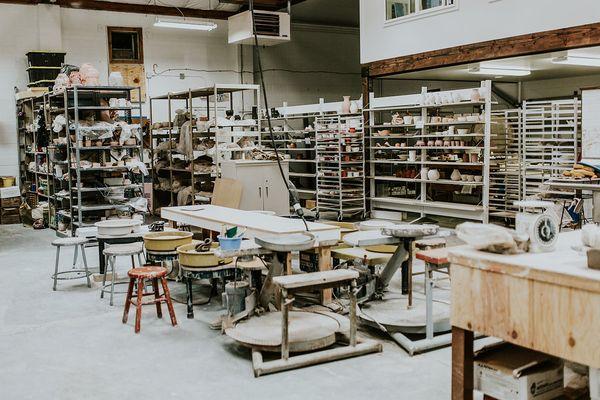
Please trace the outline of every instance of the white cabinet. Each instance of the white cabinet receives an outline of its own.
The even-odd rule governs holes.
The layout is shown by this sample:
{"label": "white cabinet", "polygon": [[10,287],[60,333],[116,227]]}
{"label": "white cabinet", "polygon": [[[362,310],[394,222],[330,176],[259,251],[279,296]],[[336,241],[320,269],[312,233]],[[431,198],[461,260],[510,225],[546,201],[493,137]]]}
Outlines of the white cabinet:
{"label": "white cabinet", "polygon": [[[273,211],[278,215],[289,215],[290,211],[289,202],[289,195],[284,181],[282,178],[276,161],[232,160],[230,161],[223,161],[221,172],[223,178],[235,179],[241,182],[243,186],[242,196],[239,208],[243,210],[254,210]],[[286,161],[282,161],[282,166],[287,181],[289,172],[289,163]]]}

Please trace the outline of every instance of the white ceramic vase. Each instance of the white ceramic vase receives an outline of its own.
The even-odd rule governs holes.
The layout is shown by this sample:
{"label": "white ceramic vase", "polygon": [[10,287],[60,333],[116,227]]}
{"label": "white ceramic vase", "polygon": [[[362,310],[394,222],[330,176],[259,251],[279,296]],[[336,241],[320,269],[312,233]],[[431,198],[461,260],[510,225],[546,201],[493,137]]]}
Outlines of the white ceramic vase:
{"label": "white ceramic vase", "polygon": [[428,179],[429,169],[430,168],[424,167],[421,169],[420,176],[421,174],[421,179],[426,180]]}
{"label": "white ceramic vase", "polygon": [[478,89],[473,89],[471,93],[470,100],[473,102],[479,102],[481,97]]}
{"label": "white ceramic vase", "polygon": [[354,114],[358,112],[359,109],[357,104],[356,101],[351,101],[350,106],[350,113]]}
{"label": "white ceramic vase", "polygon": [[342,107],[341,112],[342,110],[342,114],[349,114],[351,105],[350,102],[350,96],[343,96],[343,100]]}
{"label": "white ceramic vase", "polygon": [[438,170],[436,169],[431,169],[427,172],[427,176],[428,180],[433,181],[435,181],[439,180],[440,176],[440,174]]}

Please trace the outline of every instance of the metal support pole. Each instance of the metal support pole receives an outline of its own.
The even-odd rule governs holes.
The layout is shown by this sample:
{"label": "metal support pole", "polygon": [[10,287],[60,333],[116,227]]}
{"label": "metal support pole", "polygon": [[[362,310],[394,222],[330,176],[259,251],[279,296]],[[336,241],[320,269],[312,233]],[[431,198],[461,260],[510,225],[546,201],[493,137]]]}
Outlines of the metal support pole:
{"label": "metal support pole", "polygon": [[281,302],[282,324],[282,331],[281,354],[281,358],[284,360],[288,360],[289,356],[289,339],[288,326],[289,322],[288,307],[287,299],[288,293],[286,289],[281,289]]}
{"label": "metal support pole", "polygon": [[349,295],[350,301],[350,346],[355,347],[357,343],[357,317],[356,313],[357,305],[357,299],[356,295],[357,289],[356,290],[357,284],[356,280],[351,280]]}

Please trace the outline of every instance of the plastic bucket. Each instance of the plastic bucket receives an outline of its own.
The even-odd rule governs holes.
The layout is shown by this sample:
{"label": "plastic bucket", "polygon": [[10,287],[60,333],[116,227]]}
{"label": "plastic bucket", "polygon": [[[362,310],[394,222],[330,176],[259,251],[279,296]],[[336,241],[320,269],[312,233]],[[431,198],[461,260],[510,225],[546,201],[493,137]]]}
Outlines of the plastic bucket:
{"label": "plastic bucket", "polygon": [[219,235],[218,238],[221,249],[225,251],[234,250],[239,250],[241,247],[242,237],[232,238],[227,238]]}

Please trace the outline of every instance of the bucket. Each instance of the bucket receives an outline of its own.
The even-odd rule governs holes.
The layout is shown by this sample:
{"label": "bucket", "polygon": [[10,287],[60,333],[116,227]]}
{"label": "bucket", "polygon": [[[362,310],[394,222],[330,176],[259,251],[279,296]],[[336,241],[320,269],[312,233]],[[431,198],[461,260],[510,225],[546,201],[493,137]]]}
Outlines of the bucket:
{"label": "bucket", "polygon": [[15,177],[11,176],[3,176],[2,178],[1,176],[2,183],[1,187],[10,187],[15,185]]}
{"label": "bucket", "polygon": [[245,310],[245,299],[248,294],[249,286],[248,282],[240,281],[236,282],[231,282],[227,283],[225,287],[225,291],[222,295],[222,301],[224,306],[227,310],[230,316],[236,315]]}
{"label": "bucket", "polygon": [[223,251],[238,250],[241,248],[242,237],[230,238],[222,237],[224,236],[219,235],[218,238],[220,246]]}

